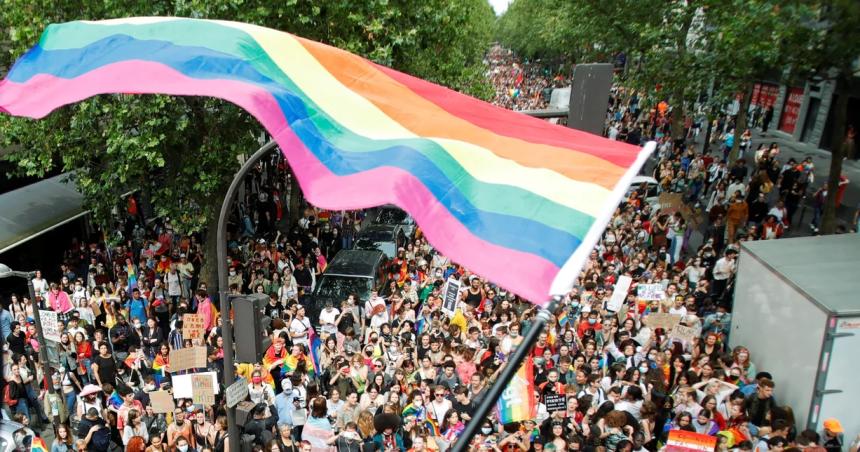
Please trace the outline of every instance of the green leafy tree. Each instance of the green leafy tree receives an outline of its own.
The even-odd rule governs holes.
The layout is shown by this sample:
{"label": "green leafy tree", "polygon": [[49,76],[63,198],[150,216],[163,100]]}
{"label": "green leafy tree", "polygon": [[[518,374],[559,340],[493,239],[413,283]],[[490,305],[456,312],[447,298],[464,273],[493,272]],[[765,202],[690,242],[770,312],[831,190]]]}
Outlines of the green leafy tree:
{"label": "green leafy tree", "polygon": [[711,0],[705,11],[706,26],[709,30],[708,41],[704,46],[704,51],[707,56],[708,72],[714,75],[715,87],[712,105],[725,105],[740,96],[739,109],[735,125],[734,144],[730,154],[730,162],[737,159],[741,141],[740,137],[747,127],[747,116],[755,83],[767,77],[790,78],[795,74],[781,69],[782,62],[794,51],[803,35],[801,31],[804,17],[800,9],[781,0]]}
{"label": "green leafy tree", "polygon": [[614,56],[621,52],[626,53],[629,69],[623,76],[625,85],[649,94],[648,98],[656,100],[667,99],[674,108],[673,136],[680,136],[683,132],[683,120],[687,107],[696,99],[707,79],[702,61],[703,56],[696,48],[700,41],[690,37],[704,34],[706,30],[699,18],[701,9],[697,3],[680,1],[638,0],[583,0],[572,2],[545,0],[516,0],[499,22],[498,36],[503,44],[530,56],[547,56],[570,55],[570,60],[581,63],[598,62],[611,62]]}
{"label": "green leafy tree", "polygon": [[836,201],[837,189],[842,171],[843,157],[855,157],[848,154],[855,150],[847,144],[846,129],[848,106],[848,94],[856,84],[860,71],[857,64],[860,51],[860,3],[855,0],[836,0],[805,2],[799,1],[790,3],[802,12],[805,26],[801,27],[801,35],[797,37],[793,52],[788,61],[793,70],[804,78],[819,81],[830,81],[841,91],[832,110],[834,115],[831,139],[832,146],[829,174],[827,182],[829,189],[825,204],[820,230],[825,234],[836,233]]}
{"label": "green leafy tree", "polygon": [[[61,109],[38,121],[0,115],[0,148],[16,149],[4,158],[15,163],[19,173],[38,177],[57,167],[74,173],[74,181],[84,194],[86,207],[92,210],[95,222],[110,227],[111,211],[121,203],[119,195],[138,188],[160,216],[169,217],[179,232],[213,231],[221,201],[238,166],[238,157],[256,150],[262,129],[252,117],[239,108],[214,98],[112,95],[98,97]],[[127,1],[105,0],[0,0],[0,76],[4,75],[16,58],[33,45],[48,24],[84,18],[93,20],[133,16],[177,16],[234,20],[275,28],[350,50],[372,60],[486,99],[492,94],[482,77],[482,57],[489,44],[494,16],[485,0],[430,0],[426,2],[371,0],[362,3],[345,0],[262,0],[254,1],[232,0]],[[206,261],[201,277],[212,285],[215,281],[215,234],[206,234]]]}

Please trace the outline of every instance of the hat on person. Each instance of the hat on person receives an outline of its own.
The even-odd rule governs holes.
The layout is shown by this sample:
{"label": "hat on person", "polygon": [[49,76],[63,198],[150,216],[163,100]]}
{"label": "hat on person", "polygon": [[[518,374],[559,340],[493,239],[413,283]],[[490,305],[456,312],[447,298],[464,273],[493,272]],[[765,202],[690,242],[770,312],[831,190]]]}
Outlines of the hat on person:
{"label": "hat on person", "polygon": [[93,384],[88,384],[83,387],[83,388],[79,395],[80,397],[84,397],[101,392],[102,390],[103,389],[98,386]]}
{"label": "hat on person", "polygon": [[841,424],[837,419],[833,418],[828,418],[823,421],[823,425],[825,429],[833,433],[843,433],[844,430]]}

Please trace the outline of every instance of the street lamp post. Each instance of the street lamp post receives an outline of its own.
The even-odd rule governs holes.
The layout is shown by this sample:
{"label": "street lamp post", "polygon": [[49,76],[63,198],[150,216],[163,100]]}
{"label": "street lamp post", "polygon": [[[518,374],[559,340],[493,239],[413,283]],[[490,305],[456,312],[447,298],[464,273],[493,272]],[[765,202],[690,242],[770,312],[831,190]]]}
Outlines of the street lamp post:
{"label": "street lamp post", "polygon": [[48,360],[46,346],[46,341],[44,337],[40,316],[39,307],[37,303],[34,286],[32,281],[35,276],[35,272],[27,272],[15,271],[6,265],[0,262],[0,279],[8,277],[18,277],[26,280],[31,301],[34,305],[34,314],[35,324],[39,346],[39,357],[49,393],[54,394],[55,390],[51,379],[52,377],[51,369]]}
{"label": "street lamp post", "polygon": [[[235,369],[233,345],[233,326],[230,319],[230,300],[228,296],[227,257],[227,220],[237,191],[246,174],[254,167],[259,160],[277,146],[276,141],[270,140],[249,157],[235,175],[222,204],[217,227],[217,261],[219,300],[221,309],[222,331],[224,345],[224,362],[223,383],[226,389],[235,381]],[[235,406],[226,410],[228,425],[228,438],[230,450],[236,452],[240,451],[239,433],[235,415]]]}

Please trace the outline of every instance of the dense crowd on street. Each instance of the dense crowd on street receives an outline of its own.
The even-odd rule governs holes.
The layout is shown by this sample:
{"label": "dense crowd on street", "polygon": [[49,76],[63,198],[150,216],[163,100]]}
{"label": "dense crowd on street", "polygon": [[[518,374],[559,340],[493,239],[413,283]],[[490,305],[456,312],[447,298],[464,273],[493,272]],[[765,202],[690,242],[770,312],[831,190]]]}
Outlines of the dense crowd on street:
{"label": "dense crowd on street", "polygon": [[493,103],[504,108],[518,111],[546,109],[549,104],[552,89],[569,86],[569,80],[565,75],[553,72],[553,68],[547,64],[543,64],[539,61],[533,62],[524,61],[518,58],[511,51],[495,44],[486,57],[488,68],[487,75],[495,92]]}
{"label": "dense crowd on street", "polygon": [[[312,325],[304,303],[336,253],[353,246],[353,237],[366,221],[364,212],[332,212],[306,207],[295,227],[283,228],[288,212],[283,202],[289,178],[285,162],[276,154],[246,181],[243,201],[234,214],[229,241],[229,291],[235,294],[263,293],[270,298],[264,312],[273,319],[267,333],[273,342],[259,362],[237,363],[237,375],[246,378],[252,408],[243,428],[256,451],[448,451],[470,421],[482,424],[468,451],[656,451],[664,446],[671,431],[680,430],[716,437],[718,450],[800,450],[838,452],[850,446],[838,419],[826,419],[823,431],[803,430],[795,421],[793,411],[773,395],[782,378],[756,366],[756,356],[743,346],[727,348],[739,242],[779,239],[788,228],[799,227],[798,202],[808,191],[819,196],[810,161],[780,161],[778,145],[749,149],[737,163],[727,164],[725,151],[703,153],[669,138],[670,107],[660,104],[642,111],[648,99],[615,88],[607,120],[607,137],[640,145],[652,138],[660,143],[653,159],[655,187],[634,186],[623,199],[575,285],[565,297],[527,359],[535,377],[524,397],[534,400],[535,412],[505,424],[496,410],[486,419],[472,419],[477,407],[537,315],[537,307],[437,253],[418,230],[386,265],[387,282],[364,299],[345,292],[338,303],[328,303]],[[35,440],[49,428],[55,431],[50,451],[229,451],[223,385],[212,405],[194,404],[190,397],[176,397],[170,410],[156,410],[150,395],[163,389],[179,395],[178,379],[188,373],[171,371],[170,351],[205,345],[209,370],[222,382],[224,351],[217,287],[205,280],[203,236],[178,234],[167,218],[145,218],[138,199],[131,197],[112,242],[73,240],[63,255],[58,278],[34,278],[35,300],[23,291],[4,301],[0,317],[3,339],[3,412],[23,425],[15,440]],[[516,109],[541,108],[547,100],[541,91],[557,82],[541,69],[519,62],[508,52],[496,47],[488,57],[499,106]],[[34,321],[39,309],[58,313],[59,341],[47,343],[50,375],[44,375]],[[463,282],[455,312],[443,312],[444,284],[451,277]],[[205,334],[198,338],[183,338],[183,314],[200,314]],[[662,314],[693,331],[692,337],[675,336],[668,325],[651,322]],[[654,201],[661,193],[680,194],[682,207],[669,212]],[[633,280],[620,305],[610,302],[621,278]],[[699,226],[706,230],[701,245],[692,246],[691,236]],[[640,297],[638,286],[657,288]]]}

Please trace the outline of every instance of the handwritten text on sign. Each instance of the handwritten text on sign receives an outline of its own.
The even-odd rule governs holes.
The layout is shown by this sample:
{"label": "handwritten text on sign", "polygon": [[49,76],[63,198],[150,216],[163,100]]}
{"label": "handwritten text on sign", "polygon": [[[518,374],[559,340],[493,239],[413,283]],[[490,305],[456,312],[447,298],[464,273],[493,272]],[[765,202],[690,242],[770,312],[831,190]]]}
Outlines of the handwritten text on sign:
{"label": "handwritten text on sign", "polygon": [[60,334],[58,316],[57,312],[46,310],[39,310],[40,319],[44,337],[47,340],[58,342],[60,341]]}
{"label": "handwritten text on sign", "polygon": [[192,403],[206,406],[210,406],[214,405],[215,401],[214,387],[212,378],[208,375],[195,374],[191,376],[192,386]]}
{"label": "handwritten text on sign", "polygon": [[196,339],[203,338],[205,333],[204,328],[204,322],[202,317],[198,314],[184,314],[182,318],[183,322],[182,334],[184,339]]}

